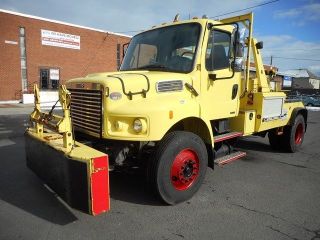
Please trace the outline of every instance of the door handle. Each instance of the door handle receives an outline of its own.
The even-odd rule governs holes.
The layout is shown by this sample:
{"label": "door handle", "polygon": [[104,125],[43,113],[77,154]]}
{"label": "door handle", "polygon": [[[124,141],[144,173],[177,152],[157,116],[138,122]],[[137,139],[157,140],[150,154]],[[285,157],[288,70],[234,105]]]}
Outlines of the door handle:
{"label": "door handle", "polygon": [[238,91],[238,84],[234,84],[232,88],[232,100],[236,98]]}

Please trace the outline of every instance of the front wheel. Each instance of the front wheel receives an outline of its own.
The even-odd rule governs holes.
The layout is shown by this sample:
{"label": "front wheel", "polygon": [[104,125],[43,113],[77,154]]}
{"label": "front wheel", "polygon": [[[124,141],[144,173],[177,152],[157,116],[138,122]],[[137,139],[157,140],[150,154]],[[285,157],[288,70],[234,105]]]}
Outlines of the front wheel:
{"label": "front wheel", "polygon": [[148,169],[148,177],[152,188],[163,201],[171,205],[188,200],[198,191],[204,179],[208,163],[208,159],[206,147],[204,143],[200,137],[190,132],[175,131],[167,134],[159,144],[156,151],[155,156],[150,162]]}

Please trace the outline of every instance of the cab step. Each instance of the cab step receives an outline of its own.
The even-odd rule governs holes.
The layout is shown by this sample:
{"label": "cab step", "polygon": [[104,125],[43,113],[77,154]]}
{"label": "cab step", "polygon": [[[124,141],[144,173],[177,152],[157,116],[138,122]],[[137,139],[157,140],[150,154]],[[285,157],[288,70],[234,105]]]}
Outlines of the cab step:
{"label": "cab step", "polygon": [[223,141],[234,138],[238,137],[243,136],[243,133],[241,132],[230,132],[228,133],[222,134],[215,136],[214,137],[214,141],[215,143]]}
{"label": "cab step", "polygon": [[241,158],[246,156],[246,152],[238,151],[236,151],[228,155],[218,158],[214,160],[214,163],[219,165],[220,166],[224,165],[229,163],[240,159]]}

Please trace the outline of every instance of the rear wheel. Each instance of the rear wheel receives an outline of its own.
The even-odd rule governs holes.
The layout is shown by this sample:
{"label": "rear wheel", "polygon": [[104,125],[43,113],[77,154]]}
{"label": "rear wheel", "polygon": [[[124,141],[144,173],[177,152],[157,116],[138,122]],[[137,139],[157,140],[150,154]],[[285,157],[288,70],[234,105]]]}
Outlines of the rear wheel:
{"label": "rear wheel", "polygon": [[291,126],[287,126],[284,128],[284,132],[282,144],[285,150],[289,151],[290,152],[296,152],[301,146],[304,138],[305,130],[305,121],[303,116],[299,114],[300,115],[297,115],[293,125]]}
{"label": "rear wheel", "polygon": [[158,196],[166,203],[171,205],[188,200],[197,192],[201,185],[205,176],[208,163],[208,159],[206,147],[204,143],[200,137],[192,133],[188,132],[177,131],[167,134],[158,146],[154,158],[150,160],[150,164],[148,168],[148,176],[151,186]]}

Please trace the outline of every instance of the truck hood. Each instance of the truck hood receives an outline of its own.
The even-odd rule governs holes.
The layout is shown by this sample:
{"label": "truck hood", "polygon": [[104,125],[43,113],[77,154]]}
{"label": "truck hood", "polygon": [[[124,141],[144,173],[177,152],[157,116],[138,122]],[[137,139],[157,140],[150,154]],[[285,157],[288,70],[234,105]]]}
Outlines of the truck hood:
{"label": "truck hood", "polygon": [[182,87],[185,82],[192,84],[192,78],[189,74],[167,72],[153,71],[125,71],[121,72],[114,72],[100,73],[90,74],[84,78],[78,78],[67,81],[67,88],[71,88],[96,89],[98,85],[108,88],[109,93],[115,92],[119,92],[128,96],[141,95],[156,92],[158,84],[162,82],[173,81],[182,81]]}

